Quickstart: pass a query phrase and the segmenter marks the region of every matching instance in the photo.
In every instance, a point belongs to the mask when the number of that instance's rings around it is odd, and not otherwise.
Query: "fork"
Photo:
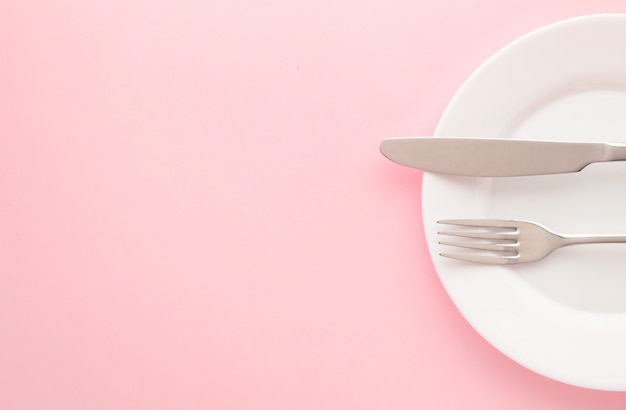
[[[626,243],[626,235],[565,235],[556,233],[543,226],[533,222],[513,220],[485,219],[456,219],[452,220],[439,220],[439,224],[476,228],[486,228],[482,231],[476,232],[476,230],[442,231],[437,234],[471,239],[466,241],[443,241],[438,244],[449,246],[489,252],[487,254],[461,253],[439,253],[445,257],[469,262],[504,265],[533,262],[543,259],[555,250],[561,247],[578,244],[603,243]]]

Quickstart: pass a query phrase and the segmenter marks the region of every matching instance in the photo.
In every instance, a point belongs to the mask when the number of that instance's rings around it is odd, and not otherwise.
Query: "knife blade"
[[[568,142],[510,139],[471,138],[435,137],[396,137],[384,139],[380,145],[380,152],[390,160],[402,165],[431,172],[465,176],[486,177],[524,176],[578,172],[591,163],[626,160],[626,145],[601,142]]]

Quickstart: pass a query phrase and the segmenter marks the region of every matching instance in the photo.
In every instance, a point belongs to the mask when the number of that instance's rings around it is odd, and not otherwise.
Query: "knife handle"
[[[606,147],[604,156],[606,161],[622,161],[626,160],[626,144],[612,143],[605,143]]]

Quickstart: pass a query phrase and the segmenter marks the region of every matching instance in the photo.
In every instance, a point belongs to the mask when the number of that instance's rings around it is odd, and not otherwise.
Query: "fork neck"
[[[626,243],[626,235],[592,235],[594,236],[586,235],[568,235],[566,236],[561,236],[563,245],[564,246],[580,244],[603,243]]]

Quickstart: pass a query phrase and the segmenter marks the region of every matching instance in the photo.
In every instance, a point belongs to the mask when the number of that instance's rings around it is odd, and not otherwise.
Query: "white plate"
[[[560,249],[543,261],[511,267],[475,265],[443,258],[437,255],[448,248],[439,244],[437,220],[460,218],[504,218],[534,220],[562,233],[626,233],[626,163],[593,164],[579,173],[549,176],[498,178],[454,177],[425,173],[423,181],[423,215],[427,241],[435,267],[448,294],[469,323],[491,344],[515,361],[541,374],[569,384],[604,390],[626,390],[626,245],[583,245]],[[510,44],[482,65],[461,88],[446,110],[436,131],[437,136],[549,139],[626,142],[626,15],[594,15],[567,20],[535,31]]]

